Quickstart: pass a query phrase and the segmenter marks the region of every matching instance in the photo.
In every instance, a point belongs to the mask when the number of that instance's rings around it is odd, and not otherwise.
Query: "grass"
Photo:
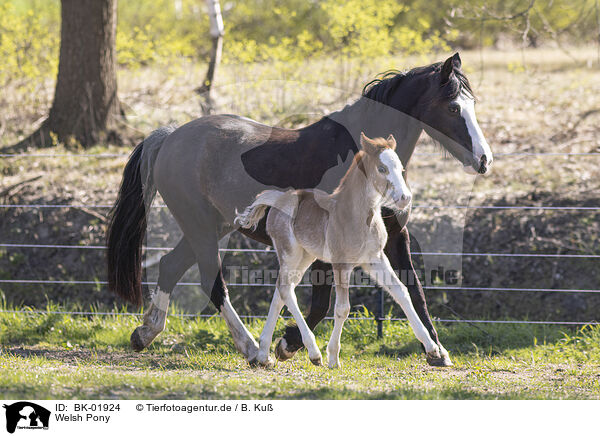
[[[167,328],[147,351],[137,354],[129,350],[128,337],[139,320],[130,316],[75,316],[56,314],[17,314],[1,313],[0,318],[0,396],[5,399],[27,398],[84,399],[138,398],[173,399],[545,399],[600,399],[600,328],[590,326],[579,329],[534,325],[487,325],[482,328],[466,325],[438,325],[440,335],[455,364],[453,368],[428,368],[418,345],[406,323],[386,323],[384,339],[377,339],[375,325],[371,320],[352,320],[347,323],[342,342],[342,369],[336,370],[312,366],[303,350],[290,361],[280,363],[273,369],[251,368],[235,350],[221,318],[197,319],[169,318]],[[317,342],[324,352],[331,325],[327,323],[317,329]],[[253,335],[258,336],[263,322],[253,321],[248,324]]]

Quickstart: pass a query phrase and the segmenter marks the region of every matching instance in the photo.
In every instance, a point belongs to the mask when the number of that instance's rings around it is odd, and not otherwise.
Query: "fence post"
[[[378,287],[380,295],[380,297],[378,315],[376,318],[377,326],[377,336],[379,339],[383,338],[383,320],[385,315],[384,306],[384,291],[383,289]]]

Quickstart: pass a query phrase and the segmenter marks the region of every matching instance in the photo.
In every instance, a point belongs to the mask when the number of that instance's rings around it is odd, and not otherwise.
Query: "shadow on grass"
[[[166,355],[162,354],[140,353],[116,351],[102,351],[104,352],[81,350],[66,350],[46,348],[35,348],[13,347],[2,350],[11,355],[20,357],[24,359],[33,358],[41,358],[50,361],[60,362],[67,365],[92,365],[107,366],[121,370],[146,370],[150,369],[165,370],[198,370],[207,369],[225,372],[235,372],[230,367],[213,360],[208,364],[204,365],[198,362],[194,355],[190,358],[184,354],[174,354]]]
[[[389,400],[412,399],[487,399],[505,399],[516,398],[517,396],[513,394],[492,394],[470,391],[466,389],[454,388],[437,388],[431,391],[425,391],[408,388],[403,388],[397,389],[393,392],[380,392],[374,393],[362,392],[345,389],[336,389],[324,387],[323,388],[311,389],[302,392],[294,393],[288,393],[284,396],[274,395],[267,395],[266,398],[273,399],[281,399],[298,400],[302,399],[313,400],[357,399],[370,400]]]

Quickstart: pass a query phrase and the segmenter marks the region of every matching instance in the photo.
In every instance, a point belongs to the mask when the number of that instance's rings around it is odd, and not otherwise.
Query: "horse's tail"
[[[249,228],[256,229],[260,220],[262,219],[266,211],[270,207],[274,207],[284,212],[290,216],[295,214],[297,203],[297,196],[290,192],[286,192],[274,190],[267,190],[258,194],[254,202],[241,213],[236,212],[236,216],[234,223],[239,225],[243,228]]]
[[[107,232],[108,288],[126,301],[138,306],[142,304],[142,246],[146,233],[147,213],[156,194],[156,188],[153,183],[152,172],[158,152],[165,138],[174,131],[175,127],[163,127],[156,130],[139,144],[134,149],[124,170],[123,177],[116,203],[111,211]]]

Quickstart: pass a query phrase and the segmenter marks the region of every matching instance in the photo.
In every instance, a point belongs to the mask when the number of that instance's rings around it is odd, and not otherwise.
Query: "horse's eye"
[[[448,108],[451,113],[456,114],[460,112],[460,105],[456,104],[450,104]]]
[[[386,174],[387,172],[387,168],[384,166],[378,166],[378,171],[383,174]]]

